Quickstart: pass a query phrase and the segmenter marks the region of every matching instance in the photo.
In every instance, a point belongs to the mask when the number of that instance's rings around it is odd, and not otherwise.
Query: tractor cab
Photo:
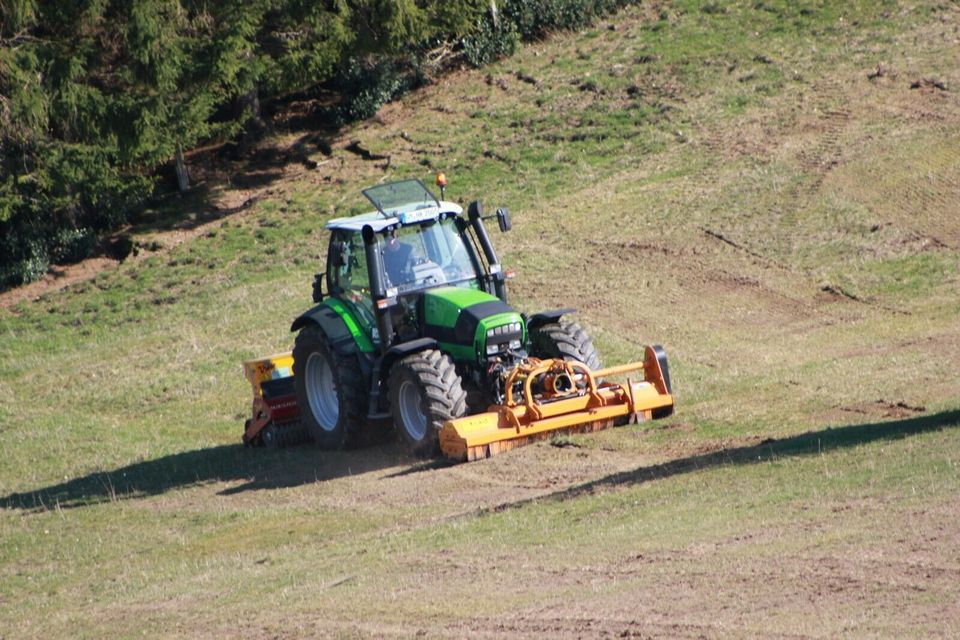
[[[348,306],[364,334],[382,350],[399,343],[422,337],[429,333],[427,310],[435,308],[433,291],[452,288],[474,290],[485,302],[498,295],[505,307],[506,290],[503,276],[495,255],[478,252],[476,247],[484,245],[478,238],[477,226],[488,246],[489,242],[480,219],[481,213],[477,204],[470,205],[475,224],[465,218],[460,205],[439,200],[418,180],[406,180],[365,189],[363,193],[377,210],[363,215],[332,220],[326,225],[331,233],[325,277],[330,294]],[[508,216],[505,210],[499,210],[498,219]],[[440,296],[448,300],[451,294],[446,292]]]
[[[331,237],[326,277],[330,292],[352,303],[372,327],[376,328],[373,291],[382,291],[399,300],[413,299],[427,289],[443,286],[467,287],[476,289],[480,287],[482,268],[471,248],[465,241],[464,232],[457,224],[459,212],[451,212],[411,225],[364,223],[377,229],[373,235],[374,258],[381,263],[370,269],[361,229],[356,229],[355,219],[345,224],[334,221],[330,223]]]

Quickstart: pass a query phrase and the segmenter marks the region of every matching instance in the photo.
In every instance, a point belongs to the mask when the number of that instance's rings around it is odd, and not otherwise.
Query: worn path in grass
[[[191,233],[77,284],[0,311],[0,613],[0,637],[116,636],[379,637],[955,637],[960,631],[960,512],[960,325],[960,239],[956,203],[960,201],[960,9],[941,3],[677,3],[629,9],[583,33],[556,36],[488,69],[458,73],[383,109],[377,117],[327,140],[306,131],[271,141],[247,169],[263,176],[215,186],[194,205]],[[526,311],[574,304],[610,364],[634,359],[645,341],[667,345],[679,403],[677,415],[666,421],[541,443],[471,465],[410,462],[391,445],[350,452],[245,450],[236,443],[249,400],[238,362],[289,346],[288,321],[308,304],[311,276],[323,259],[323,220],[361,210],[360,186],[412,174],[428,180],[433,169],[446,169],[455,199],[511,205],[515,231],[496,239],[504,262],[518,269],[511,299]],[[306,158],[265,169],[263,158]],[[358,156],[355,144],[389,160]]]

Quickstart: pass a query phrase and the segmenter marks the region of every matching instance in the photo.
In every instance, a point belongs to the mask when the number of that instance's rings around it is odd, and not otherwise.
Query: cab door
[[[330,245],[330,256],[328,260],[327,279],[332,293],[345,304],[358,323],[365,334],[375,342],[379,341],[370,287],[369,272],[363,242],[359,233],[336,230],[332,233]]]

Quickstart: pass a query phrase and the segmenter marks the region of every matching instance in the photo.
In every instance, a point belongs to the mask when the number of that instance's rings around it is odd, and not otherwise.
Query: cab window
[[[372,313],[372,305],[369,278],[369,272],[362,240],[359,234],[340,231],[335,231],[331,240],[331,251],[341,250],[339,259],[332,259],[328,261],[329,266],[328,277],[331,284],[331,289],[339,292],[343,298],[363,307]]]

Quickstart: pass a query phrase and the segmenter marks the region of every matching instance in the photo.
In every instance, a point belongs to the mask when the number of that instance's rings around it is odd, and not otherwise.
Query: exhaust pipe
[[[365,247],[365,256],[369,271],[369,275],[372,289],[371,293],[374,303],[374,310],[380,336],[381,353],[386,354],[390,347],[393,330],[389,309],[383,309],[378,303],[387,298],[382,272],[381,259],[378,250],[379,246],[375,232],[370,225],[364,225],[361,232]]]

